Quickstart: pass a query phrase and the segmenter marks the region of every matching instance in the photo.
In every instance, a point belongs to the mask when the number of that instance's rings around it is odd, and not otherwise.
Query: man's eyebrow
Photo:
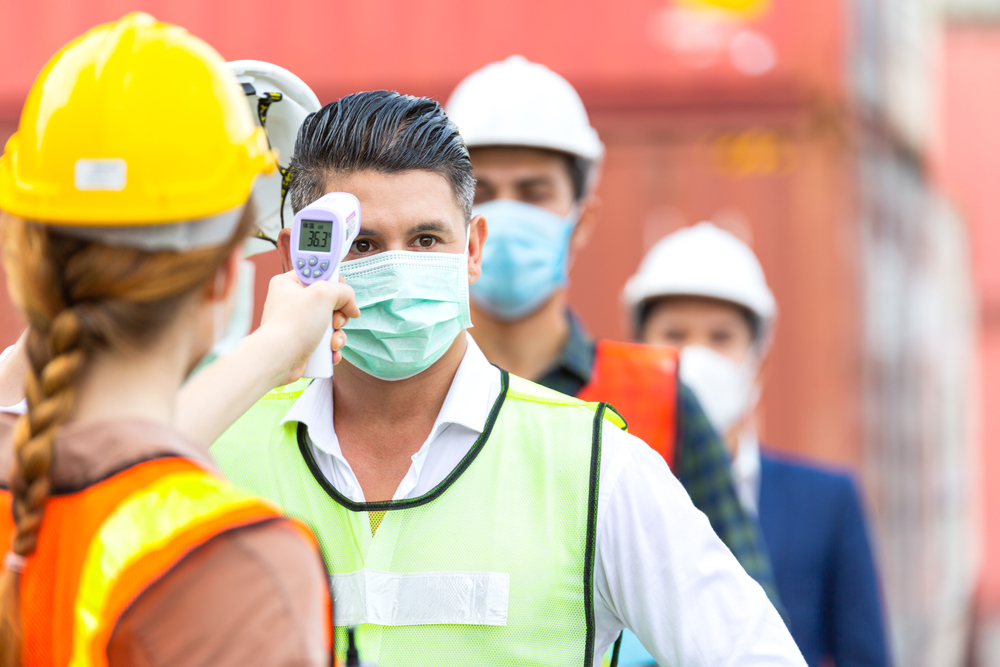
[[[358,236],[366,237],[369,236],[377,236],[378,232],[373,229],[361,227],[358,232]]]
[[[514,184],[518,187],[526,187],[542,185],[553,185],[553,179],[549,176],[527,176],[527,177],[516,180]]]
[[[407,234],[413,234],[421,232],[446,232],[450,230],[449,226],[441,222],[435,221],[428,221],[416,225],[408,230]]]

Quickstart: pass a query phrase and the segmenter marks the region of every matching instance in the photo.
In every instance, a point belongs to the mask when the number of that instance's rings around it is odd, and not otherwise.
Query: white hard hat
[[[775,299],[767,284],[763,270],[753,251],[739,239],[709,222],[701,222],[668,235],[656,243],[642,260],[638,272],[629,279],[624,290],[624,302],[636,319],[639,315],[642,304],[651,299],[669,296],[702,296],[731,302],[746,308],[758,318],[757,344],[765,347],[769,344],[777,311]]]
[[[261,61],[240,60],[226,63],[244,88],[256,123],[264,127],[270,146],[277,153],[280,171],[258,177],[254,185],[252,196],[256,209],[256,227],[268,238],[276,240],[282,225],[280,211],[282,204],[282,181],[291,159],[299,128],[308,115],[319,110],[321,106],[317,96],[301,79],[281,67]],[[263,238],[251,238],[247,243],[246,256],[273,250],[276,245]],[[293,216],[290,203],[287,199],[284,203],[284,217],[290,222]]]
[[[533,63],[518,55],[512,55],[503,61],[490,64],[466,77],[453,92],[446,106],[447,115],[456,123],[465,142],[468,147],[505,145],[535,147],[568,153],[594,163],[603,156],[604,148],[595,129],[591,126],[582,100],[568,81],[543,65]]]

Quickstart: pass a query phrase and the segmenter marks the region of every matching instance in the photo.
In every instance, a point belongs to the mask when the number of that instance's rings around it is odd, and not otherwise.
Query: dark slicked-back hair
[[[324,194],[330,177],[364,171],[391,174],[414,170],[424,170],[440,174],[448,180],[459,208],[463,211],[467,223],[470,218],[475,186],[469,154],[455,124],[450,121],[438,103],[430,99],[410,96],[388,91],[371,91],[348,95],[308,116],[299,130],[291,163],[293,170],[289,187],[292,209],[297,212]]]

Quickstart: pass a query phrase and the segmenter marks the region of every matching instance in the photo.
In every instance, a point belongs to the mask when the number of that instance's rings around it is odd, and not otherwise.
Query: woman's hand
[[[307,361],[332,321],[336,330],[330,342],[335,363],[339,362],[346,335],[341,329],[349,318],[360,316],[352,288],[342,282],[318,282],[308,286],[301,285],[291,271],[271,278],[260,327],[244,339],[236,350],[220,357],[197,373],[182,387],[178,395],[176,425],[184,433],[196,441],[208,446],[268,391],[301,378]]]
[[[360,315],[354,296],[354,291],[340,278],[339,282],[319,281],[308,286],[301,286],[293,271],[274,276],[270,281],[260,327],[247,338],[246,342],[255,337],[272,358],[272,368],[275,386],[287,384],[300,378],[311,354],[315,350],[332,319],[334,334],[330,342],[334,365],[342,359],[341,350],[346,342],[346,333],[341,329],[350,318]]]

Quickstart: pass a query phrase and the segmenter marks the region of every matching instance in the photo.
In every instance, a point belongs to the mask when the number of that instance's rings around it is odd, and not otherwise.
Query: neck
[[[426,370],[413,377],[398,381],[379,380],[344,361],[337,366],[333,379],[334,427],[344,456],[350,464],[361,486],[367,501],[390,500],[409,468],[412,455],[417,452],[429,436],[469,344],[463,331],[441,358]]]
[[[9,407],[18,404],[24,397],[25,378],[29,367],[26,348],[27,330],[19,338],[11,351],[0,364],[0,406]]]
[[[188,345],[175,342],[158,345],[151,350],[139,352],[112,352],[100,353],[93,358],[77,390],[77,403],[73,418],[73,422],[93,422],[113,420],[138,419],[166,425],[173,425],[176,396],[187,375],[189,354]]]
[[[469,331],[489,361],[515,375],[536,381],[555,364],[569,336],[569,324],[567,320],[567,293],[564,288],[555,293],[541,309],[522,319],[513,321],[499,320],[476,308],[473,301],[471,311],[474,328]]]

